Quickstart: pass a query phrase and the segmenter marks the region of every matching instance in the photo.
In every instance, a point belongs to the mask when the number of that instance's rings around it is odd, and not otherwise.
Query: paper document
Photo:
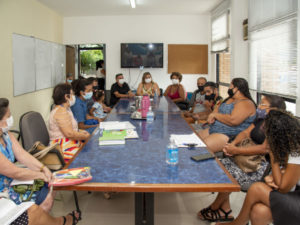
[[[4,198],[0,198],[0,224],[3,225],[8,225],[12,223],[15,220],[24,212],[35,203],[33,202],[24,202],[19,205],[16,205],[12,200]]]
[[[105,122],[101,122],[100,125],[100,129],[109,130],[120,130],[135,129],[135,126],[133,125],[128,121],[121,122],[117,121],[109,121]]]
[[[206,147],[206,146],[198,136],[194,133],[187,135],[176,135],[172,134],[171,137],[175,142],[178,147],[187,147],[188,144],[198,144],[194,147]]]
[[[21,181],[19,180],[14,179],[11,183],[10,186],[21,185],[19,184],[33,185],[34,184],[34,180]]]

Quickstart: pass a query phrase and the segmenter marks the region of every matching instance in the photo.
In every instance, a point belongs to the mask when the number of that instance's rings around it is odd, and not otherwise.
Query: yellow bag
[[[38,140],[31,148],[28,152],[32,154],[32,155],[46,166],[51,170],[58,170],[62,169],[65,165],[64,156],[63,158],[63,153],[58,143],[49,146],[45,146],[41,143]]]

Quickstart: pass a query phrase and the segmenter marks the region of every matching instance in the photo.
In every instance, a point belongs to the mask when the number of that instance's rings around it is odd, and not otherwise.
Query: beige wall
[[[28,111],[39,111],[47,121],[50,111],[52,89],[47,89],[19,96],[15,97],[13,95],[13,85],[12,42],[12,34],[15,33],[31,36],[45,40],[58,43],[62,43],[63,27],[63,18],[55,12],[51,10],[35,0],[0,0],[0,25],[1,29],[0,34],[0,85],[0,97],[7,97],[10,101],[10,106],[15,122],[16,129],[18,126],[19,117],[24,113]]]

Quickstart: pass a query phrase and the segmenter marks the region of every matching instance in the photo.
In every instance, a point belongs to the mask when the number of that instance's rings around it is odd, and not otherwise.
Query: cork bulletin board
[[[173,71],[179,72],[183,74],[208,74],[208,45],[202,45],[182,44],[169,44],[168,47],[168,73],[175,72]]]

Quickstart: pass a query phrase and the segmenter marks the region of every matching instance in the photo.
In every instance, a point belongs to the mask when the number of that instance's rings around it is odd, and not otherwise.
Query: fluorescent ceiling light
[[[131,7],[133,8],[137,7],[136,6],[135,0],[130,0]]]

